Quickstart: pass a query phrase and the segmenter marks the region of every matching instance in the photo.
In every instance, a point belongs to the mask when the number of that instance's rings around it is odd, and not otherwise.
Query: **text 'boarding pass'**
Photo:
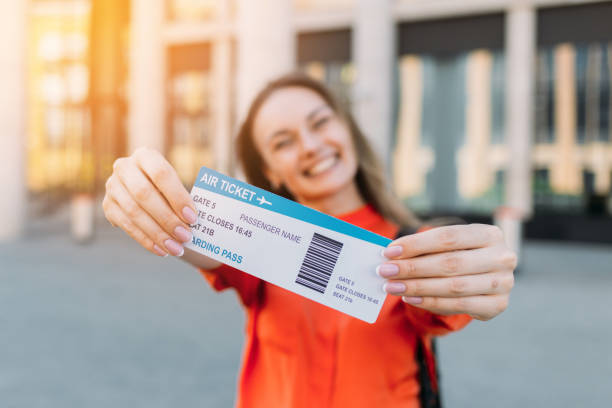
[[[375,274],[375,269],[384,259],[380,253],[392,240],[358,227],[275,194],[224,175],[206,167],[202,167],[190,194],[197,209],[198,220],[192,227],[193,239],[185,247],[295,293],[369,323],[375,323],[386,296],[382,288],[383,281]]]

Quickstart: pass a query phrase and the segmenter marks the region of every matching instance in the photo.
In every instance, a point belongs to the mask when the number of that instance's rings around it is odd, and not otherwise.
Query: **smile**
[[[304,174],[311,177],[317,176],[325,172],[333,167],[337,164],[339,160],[339,156],[336,154],[320,161],[310,168],[305,171]]]

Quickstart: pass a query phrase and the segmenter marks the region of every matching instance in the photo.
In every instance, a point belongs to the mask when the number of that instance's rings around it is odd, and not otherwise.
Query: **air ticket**
[[[375,267],[384,261],[381,251],[391,240],[257,187],[229,177],[206,167],[202,167],[191,191],[191,196],[196,206],[198,219],[192,227],[193,238],[185,247],[224,263],[309,299],[370,323],[375,323],[386,296],[382,288],[384,282],[375,272]]]

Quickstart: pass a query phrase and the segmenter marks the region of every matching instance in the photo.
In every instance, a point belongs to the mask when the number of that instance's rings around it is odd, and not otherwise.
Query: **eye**
[[[289,146],[292,142],[292,138],[286,137],[285,138],[279,139],[274,143],[272,147],[273,151],[276,151],[284,148]]]

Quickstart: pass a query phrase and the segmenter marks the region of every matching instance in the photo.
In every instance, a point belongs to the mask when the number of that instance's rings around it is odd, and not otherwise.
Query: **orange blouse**
[[[369,324],[307,299],[228,266],[224,265],[214,270],[201,270],[215,290],[234,288],[238,293],[247,313],[246,338],[237,402],[239,408],[263,407],[267,408],[284,407],[304,408],[347,407],[418,407],[419,387],[415,354],[419,332],[423,335],[441,335],[463,328],[471,319],[466,315],[439,316],[402,302],[400,297],[391,295],[387,297],[376,323]],[[390,238],[394,238],[398,230],[397,226],[385,220],[369,205],[338,218]]]

